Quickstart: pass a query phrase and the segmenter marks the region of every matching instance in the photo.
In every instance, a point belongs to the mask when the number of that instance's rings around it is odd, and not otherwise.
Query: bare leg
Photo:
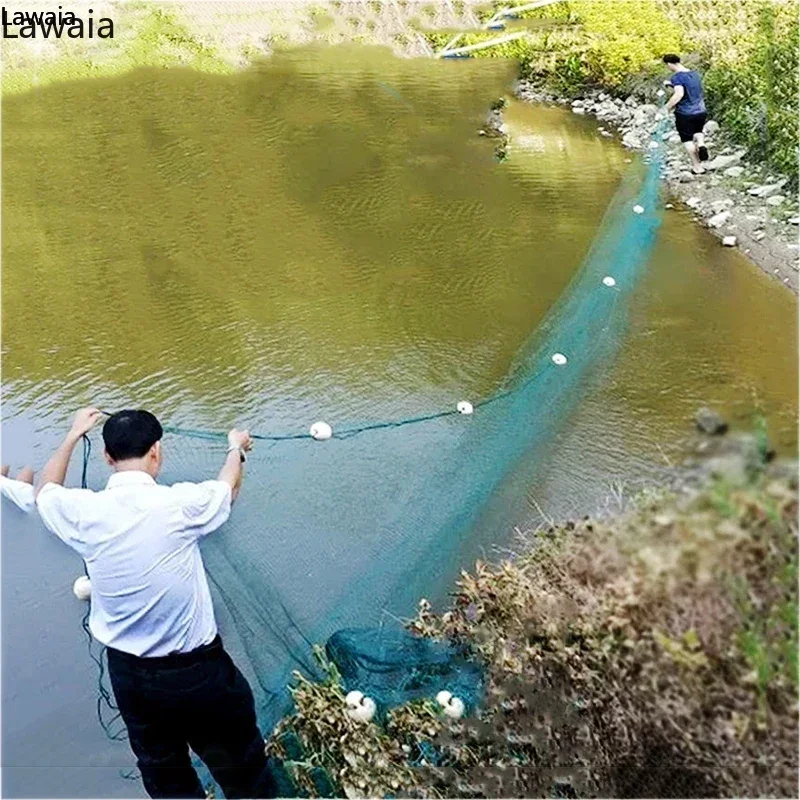
[[[696,174],[702,174],[704,170],[699,159],[695,142],[691,141],[683,143],[690,157],[692,167],[692,171]]]
[[[705,144],[703,132],[699,132],[694,135],[694,141],[699,160],[702,161],[708,160],[708,152]]]
[[[24,466],[20,471],[17,476],[17,480],[28,484],[33,485],[34,479],[34,472],[33,468],[29,466]]]

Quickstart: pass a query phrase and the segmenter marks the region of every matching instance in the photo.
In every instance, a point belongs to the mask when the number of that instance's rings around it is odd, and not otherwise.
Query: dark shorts
[[[704,125],[707,120],[707,114],[704,112],[699,114],[685,115],[686,114],[675,113],[675,120],[676,128],[682,142],[687,142],[692,141],[695,134],[702,133]]]

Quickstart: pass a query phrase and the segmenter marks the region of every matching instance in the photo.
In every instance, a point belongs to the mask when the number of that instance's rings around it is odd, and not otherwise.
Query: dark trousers
[[[190,760],[189,747],[204,761],[227,798],[271,798],[276,796],[267,766],[263,738],[257,726],[253,697],[250,687],[225,650],[219,636],[212,642],[189,653],[150,658],[138,657],[108,648],[109,675],[118,707],[128,730],[130,746],[137,758],[145,789],[152,798],[205,798],[205,793]]]

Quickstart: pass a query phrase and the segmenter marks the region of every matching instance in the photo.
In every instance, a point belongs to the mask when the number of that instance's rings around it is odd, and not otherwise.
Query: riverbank
[[[676,133],[672,129],[664,141],[666,166],[662,176],[671,199],[679,203],[678,208],[688,212],[723,243],[738,248],[758,266],[797,294],[800,264],[797,196],[788,189],[789,178],[747,160],[744,150],[726,141],[725,130],[711,120],[706,127],[711,160],[706,164],[707,174],[693,175],[688,167],[689,161]],[[598,122],[598,135],[618,137],[625,147],[644,153],[657,126],[658,106],[630,96],[623,99],[599,90],[588,90],[578,98],[560,97],[529,81],[519,81],[515,88],[515,96],[527,102],[552,104],[570,107],[573,114],[593,116]]]
[[[710,433],[697,436],[695,466],[676,472],[675,486],[631,498],[612,513],[546,525],[521,537],[515,557],[496,565],[479,563],[456,584],[451,607],[436,614],[424,599],[410,627],[418,635],[445,640],[465,649],[486,668],[486,693],[481,709],[472,719],[449,721],[433,698],[391,711],[383,725],[350,719],[336,670],[322,685],[301,680],[294,693],[296,712],[281,723],[268,751],[284,759],[283,738],[289,730],[312,757],[315,774],[295,760],[288,767],[298,784],[315,796],[324,770],[336,796],[476,797],[620,797],[794,796],[797,786],[797,462],[770,462],[769,446],[761,434],[728,436],[716,415],[705,412],[697,420]]]

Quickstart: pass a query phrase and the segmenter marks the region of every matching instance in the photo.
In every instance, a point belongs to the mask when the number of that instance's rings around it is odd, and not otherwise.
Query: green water
[[[489,102],[504,90],[511,76],[508,65],[461,65],[392,61],[379,52],[340,50],[282,55],[247,73],[224,78],[187,71],[139,70],[124,77],[61,85],[7,100],[4,107],[4,380],[32,391],[29,400],[56,409],[73,398],[52,379],[71,377],[71,393],[93,397],[100,388],[155,406],[171,417],[188,401],[221,425],[233,411],[266,422],[265,405],[301,394],[329,406],[332,392],[336,411],[359,413],[361,400],[395,403],[398,393],[435,393],[457,387],[481,395],[503,376],[516,350],[566,285],[578,264],[624,167],[622,155],[552,111],[541,118],[542,135],[565,149],[540,160],[538,172],[528,176],[497,167],[491,142],[477,136]]]
[[[285,52],[242,74],[223,76],[180,70],[142,69],[120,76],[54,85],[6,99],[3,106],[3,461],[41,466],[75,407],[90,402],[110,409],[132,404],[153,408],[166,422],[219,429],[243,423],[260,432],[302,432],[319,417],[337,422],[372,421],[451,407],[454,400],[490,395],[580,265],[624,172],[637,168],[626,151],[597,135],[596,126],[565,111],[512,104],[505,115],[512,134],[511,159],[497,164],[492,141],[477,135],[490,103],[511,84],[511,66],[495,62],[400,61],[364,48]],[[763,412],[783,453],[797,446],[796,300],[677,211],[666,214],[649,268],[630,305],[630,330],[614,363],[599,366],[590,390],[546,454],[521,465],[501,493],[503,513],[486,515],[460,555],[465,560],[510,540],[508,507],[522,526],[550,513],[590,510],[615,481],[637,481],[682,458],[695,407],[714,404],[742,428]],[[129,756],[105,742],[92,715],[95,680],[76,630],[79,611],[68,597],[77,562],[62,546],[16,520],[3,542],[4,781],[27,795],[131,796],[132,787],[117,777]],[[262,448],[259,481],[236,514],[243,528],[269,518],[271,452]],[[436,441],[421,427],[401,440],[406,450],[432,460],[425,446]],[[302,543],[276,539],[298,564],[308,564]],[[357,466],[336,463],[344,487],[357,484]],[[60,764],[91,766],[64,778]],[[313,573],[317,592],[325,596],[324,573]]]

